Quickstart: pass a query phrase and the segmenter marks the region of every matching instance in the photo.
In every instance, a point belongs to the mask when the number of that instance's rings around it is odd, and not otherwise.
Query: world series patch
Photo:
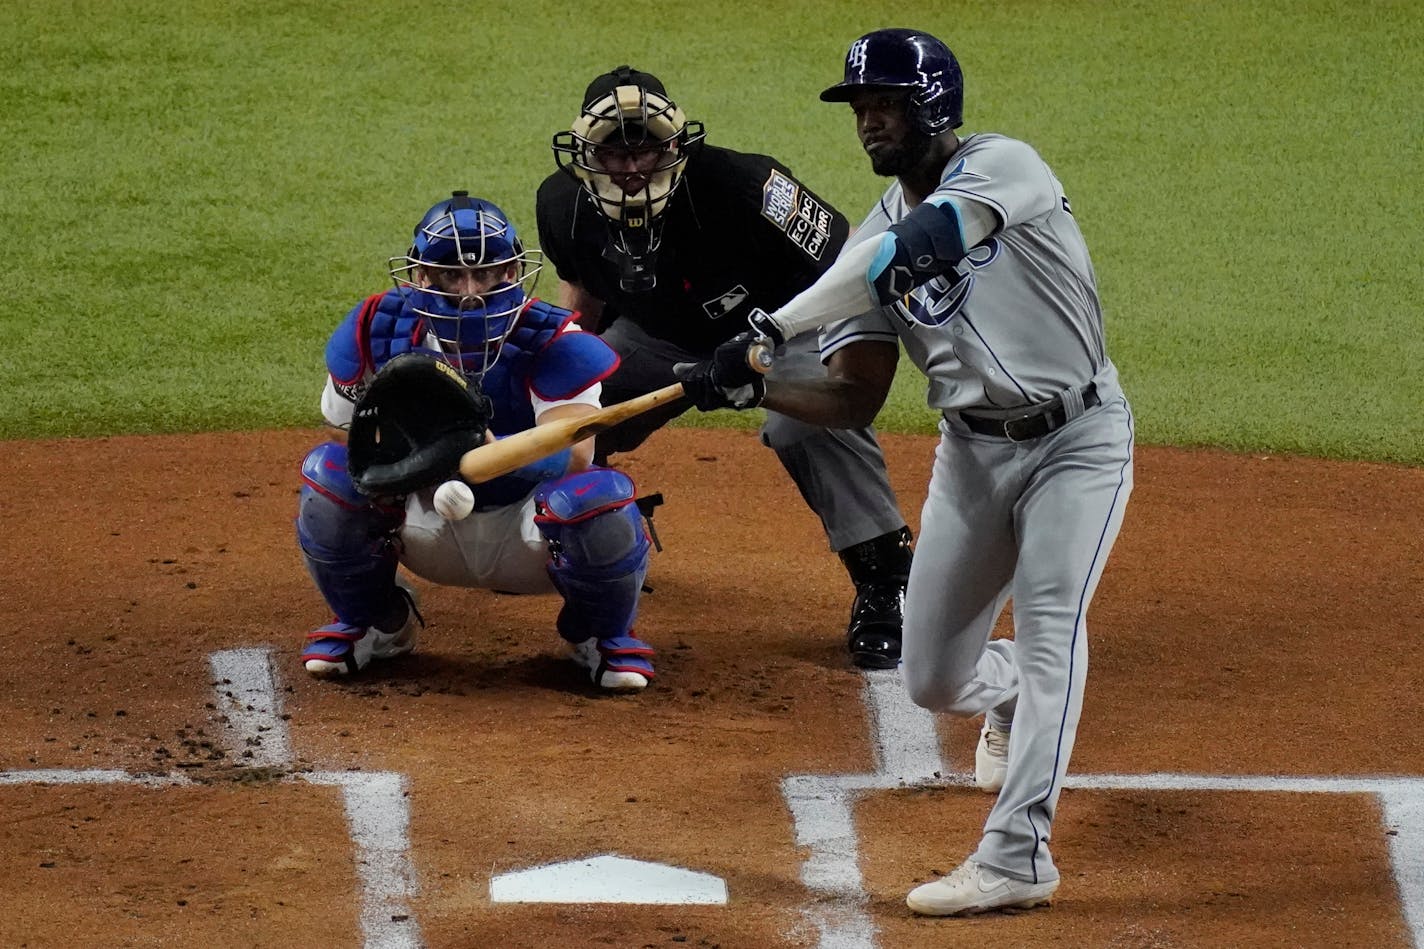
[[[774,168],[763,186],[763,215],[780,229],[784,231],[792,242],[803,249],[814,260],[819,260],[830,240],[832,212],[809,194],[803,192],[798,183]]]
[[[781,230],[785,230],[796,210],[798,197],[800,189],[796,182],[784,175],[774,168],[763,186],[763,202],[762,213]]]

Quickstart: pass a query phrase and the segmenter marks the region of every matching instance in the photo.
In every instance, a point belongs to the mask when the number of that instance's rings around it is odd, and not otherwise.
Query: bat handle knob
[[[748,365],[755,371],[763,375],[769,372],[773,364],[773,348],[770,340],[761,340],[751,344],[748,348],[747,353]]]

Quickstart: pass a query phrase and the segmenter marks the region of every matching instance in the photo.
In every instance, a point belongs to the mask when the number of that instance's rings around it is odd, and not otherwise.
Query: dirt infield
[[[1414,946],[1421,920],[1419,866],[1400,867],[1401,814],[1424,818],[1424,798],[1411,780],[1369,784],[1379,776],[1424,777],[1424,469],[1140,448],[1136,491],[1092,614],[1092,654],[1084,716],[1054,840],[1065,882],[1052,909],[971,920],[917,920],[902,904],[908,888],[957,864],[975,843],[990,800],[953,780],[972,758],[974,723],[938,723],[946,781],[897,783],[847,794],[851,836],[818,841],[793,802],[787,778],[874,774],[887,752],[866,703],[875,681],[848,667],[841,639],[851,588],[815,521],[769,453],[749,434],[672,429],[619,461],[645,491],[666,495],[639,633],[658,648],[658,679],[640,696],[597,696],[561,654],[551,625],[558,601],[421,586],[428,625],[419,651],[347,683],[310,681],[295,661],[302,633],[327,615],[299,560],[292,529],[299,463],[316,431],[6,443],[0,541],[8,659],[0,668],[0,878],[6,880],[0,946],[250,946],[653,947]],[[726,905],[492,903],[490,880],[501,873],[608,853],[696,870],[726,881]],[[277,712],[267,738],[240,744],[211,656],[270,648]],[[410,822],[398,856],[353,836],[352,794],[377,792],[388,774]],[[932,439],[886,436],[887,461],[913,528],[924,493]],[[833,888],[802,875],[823,857],[840,870]],[[290,759],[255,769],[281,732],[290,739]],[[406,859],[406,889],[380,889]]]

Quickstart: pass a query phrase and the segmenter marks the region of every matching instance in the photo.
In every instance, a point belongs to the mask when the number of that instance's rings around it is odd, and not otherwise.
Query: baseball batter
[[[877,174],[896,178],[827,274],[776,312],[752,314],[754,332],[722,346],[712,360],[684,371],[685,387],[723,405],[756,403],[821,425],[866,425],[885,403],[901,347],[928,379],[928,402],[944,414],[906,598],[902,670],[908,693],[920,706],[960,716],[986,716],[976,755],[976,783],[999,794],[976,852],[948,877],[914,888],[906,902],[917,914],[954,915],[1045,904],[1060,884],[1049,846],[1055,810],[1078,726],[1087,666],[1086,613],[1119,530],[1132,486],[1133,418],[1105,349],[1102,316],[1090,257],[1061,184],[1037,153],[1025,143],[996,134],[960,135],[963,85],[959,65],[945,44],[924,32],[891,28],[863,35],[848,48],[843,80],[820,97],[851,104],[860,140]],[[826,382],[765,382],[745,368],[745,346],[763,334],[777,341],[822,324],[821,354],[830,369]],[[1012,598],[1014,638],[989,641],[996,617]]]
[[[296,530],[305,563],[336,619],[307,634],[301,662],[313,676],[343,676],[412,650],[422,624],[412,588],[396,579],[398,564],[432,583],[519,593],[557,592],[564,598],[556,628],[596,686],[613,691],[637,691],[653,677],[652,650],[632,630],[649,557],[650,541],[627,474],[590,465],[594,449],[591,439],[473,488],[474,511],[456,521],[440,514],[434,499],[439,486],[453,476],[453,463],[440,463],[416,435],[403,458],[389,458],[396,435],[428,430],[432,440],[469,423],[477,441],[596,411],[603,379],[617,368],[618,356],[596,336],[578,330],[572,312],[529,297],[540,267],[538,252],[524,247],[508,217],[492,203],[459,190],[427,211],[416,226],[409,251],[390,260],[394,287],[358,303],[330,337],[325,351],[329,374],[320,404],[338,439],[316,446],[304,460]],[[409,406],[407,424],[388,424],[375,448],[390,468],[402,465],[411,489],[373,498],[355,476],[361,420],[375,414],[371,396],[396,384],[391,370],[412,354],[439,362],[440,374],[456,374],[487,413],[478,418],[434,419],[440,406],[425,392],[393,392],[382,412]]]

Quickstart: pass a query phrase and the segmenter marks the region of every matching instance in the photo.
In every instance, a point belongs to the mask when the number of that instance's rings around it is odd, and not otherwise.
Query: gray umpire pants
[[[824,429],[769,411],[760,433],[763,444],[773,449],[812,511],[820,518],[831,548],[837,552],[905,526],[905,522],[888,480],[884,458],[873,429]],[[674,364],[706,360],[712,353],[689,351],[651,336],[626,317],[615,321],[601,336],[622,357],[619,369],[603,383],[603,404],[614,404],[677,382]],[[599,457],[629,451],[691,406],[680,401],[637,416],[596,437]],[[770,378],[813,378],[825,375],[814,333],[791,340],[777,352]]]

